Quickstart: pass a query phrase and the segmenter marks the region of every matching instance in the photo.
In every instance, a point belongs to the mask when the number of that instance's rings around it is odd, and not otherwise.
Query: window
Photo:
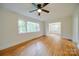
[[[49,33],[56,33],[60,34],[61,32],[61,22],[58,22],[54,23],[50,23],[49,26]]]
[[[40,28],[38,23],[31,22],[27,22],[27,32],[36,32],[40,31]]]
[[[19,30],[18,28],[19,32],[20,33],[26,33],[26,24],[23,20],[19,20],[18,23]]]
[[[18,21],[18,25],[19,29],[18,27],[19,33],[23,33],[32,32],[36,32],[40,31],[40,28],[39,23],[31,22],[27,21],[29,22],[22,21],[24,20],[20,20]]]

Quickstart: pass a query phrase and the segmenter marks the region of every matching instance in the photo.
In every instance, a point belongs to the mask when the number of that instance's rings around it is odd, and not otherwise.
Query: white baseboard
[[[69,39],[73,40],[72,39],[72,35],[68,34],[64,34],[65,33],[61,34],[62,36],[63,37]]]

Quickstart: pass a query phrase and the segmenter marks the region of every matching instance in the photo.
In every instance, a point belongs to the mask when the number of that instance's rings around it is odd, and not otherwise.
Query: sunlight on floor
[[[20,55],[23,56],[25,55],[30,56],[36,56],[40,55],[38,56],[48,55],[47,49],[43,43],[41,42],[35,42],[37,43],[30,46],[25,49],[24,48],[24,52],[23,50]]]
[[[53,34],[48,34],[48,35],[53,41],[58,42],[61,40],[61,35]]]

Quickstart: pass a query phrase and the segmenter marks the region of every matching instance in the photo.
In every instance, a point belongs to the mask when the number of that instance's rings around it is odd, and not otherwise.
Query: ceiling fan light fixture
[[[36,10],[40,13],[42,10],[40,9]]]
[[[31,13],[35,11],[38,12],[39,17],[42,11],[48,13],[49,13],[49,11],[44,9],[42,9],[50,3],[45,3],[41,4],[40,2],[39,4],[31,3],[37,8],[34,10],[30,11]]]

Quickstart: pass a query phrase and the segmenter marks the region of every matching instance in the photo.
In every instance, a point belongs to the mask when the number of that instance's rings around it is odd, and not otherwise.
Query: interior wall
[[[7,48],[14,45],[21,43],[25,41],[27,41],[34,38],[38,37],[44,34],[43,31],[43,23],[37,19],[34,19],[26,16],[20,15],[14,12],[7,10],[3,8],[0,8],[0,37],[1,35],[0,40],[0,50],[6,48]],[[40,32],[29,33],[21,34],[18,33],[18,22],[19,18],[21,18],[25,20],[25,21],[29,21],[38,22],[40,25]]]
[[[0,10],[0,43],[2,38],[3,40],[3,30],[2,32],[3,28],[3,24],[2,26],[3,21],[1,15],[2,17],[2,13]],[[0,44],[1,46],[1,42]],[[1,7],[0,9],[1,10]]]
[[[69,39],[72,39],[73,31],[72,33],[73,29],[72,31],[73,28],[72,21],[73,23],[72,16],[69,16],[69,17],[58,19],[53,19],[49,21],[46,21],[46,34],[48,35],[49,34],[48,27],[49,27],[48,24],[50,23],[61,22],[61,34],[64,38],[65,37]]]
[[[79,38],[79,18],[78,20],[78,40]]]
[[[73,42],[75,42],[76,43],[78,48],[79,48],[79,4],[77,8],[78,9],[76,9],[74,14],[73,17]]]

